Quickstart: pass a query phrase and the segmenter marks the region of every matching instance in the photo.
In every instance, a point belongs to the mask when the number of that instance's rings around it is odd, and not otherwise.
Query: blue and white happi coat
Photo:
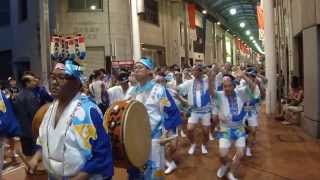
[[[78,94],[67,106],[62,113],[58,122],[55,128],[55,117],[59,101],[54,101],[50,106],[44,117],[39,130],[39,136],[36,143],[42,147],[43,163],[48,172],[51,179],[68,179],[73,176],[77,175],[81,171],[89,174],[91,179],[97,180],[113,177],[113,171],[112,152],[110,140],[103,126],[103,115],[97,106],[86,96]]]
[[[188,104],[191,108],[191,112],[199,113],[203,114],[208,113],[210,113],[212,109],[211,104],[211,99],[209,91],[208,82],[208,78],[203,78],[198,82],[194,79],[188,80],[181,84],[177,88],[179,92],[182,96],[186,96],[187,95]],[[198,83],[199,83],[200,87],[198,90],[196,87],[196,83]]]
[[[253,119],[258,120],[258,114],[260,109],[261,99],[261,95],[260,90],[258,86],[257,84],[253,92],[253,93],[250,94],[250,98],[248,100],[245,104],[245,108],[247,113],[246,115],[246,119]],[[240,85],[236,88],[242,88],[246,86],[247,86],[247,82],[243,79],[240,81]]]
[[[252,95],[251,89],[247,86],[245,86],[240,88],[236,88],[232,96],[226,96],[224,91],[215,91],[215,103],[219,118],[220,122],[220,129],[219,138],[224,138],[228,139],[235,140],[246,135],[243,122],[247,114],[245,107],[245,103],[251,99]]]
[[[165,87],[161,85],[156,83],[153,80],[148,82],[143,86],[136,86],[133,90],[131,94],[131,98],[136,100],[144,104],[147,110],[151,127],[152,135],[152,142],[151,153],[147,164],[147,168],[144,173],[145,180],[149,180],[164,179],[163,173],[165,162],[164,154],[165,156],[164,147],[158,143],[165,130],[175,129],[181,122],[180,112],[172,97],[169,92]]]
[[[0,92],[0,138],[3,137],[13,137],[18,136],[21,134],[21,130],[13,110],[12,104],[2,92]]]

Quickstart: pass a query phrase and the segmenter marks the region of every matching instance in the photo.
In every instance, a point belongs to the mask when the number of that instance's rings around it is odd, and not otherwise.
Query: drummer
[[[57,63],[51,75],[51,91],[56,99],[49,107],[41,123],[37,143],[40,147],[29,163],[30,165],[28,171],[34,174],[41,159],[49,175],[49,179],[61,179],[76,180],[93,179],[98,180],[107,179],[111,179],[113,175],[113,167],[111,151],[111,146],[109,138],[103,126],[103,117],[101,112],[97,106],[89,100],[87,96],[81,95],[80,90],[82,85],[81,81],[82,75],[79,64],[71,60],[67,60],[65,64]]]
[[[180,123],[175,120],[180,120],[171,112],[179,112],[179,111],[174,101],[167,92],[165,88],[161,85],[157,83],[153,79],[153,71],[155,66],[152,60],[147,58],[143,58],[135,64],[134,71],[135,77],[138,83],[138,84],[133,90],[131,94],[132,99],[137,100],[144,104],[147,110],[150,120],[152,140],[151,154],[147,163],[147,167],[144,173],[144,179],[149,180],[160,179],[164,179],[164,169],[165,162],[164,154],[165,156],[164,146],[161,145],[161,137],[163,137],[165,130],[165,126],[174,128],[175,124]],[[132,179],[133,174],[129,174]]]

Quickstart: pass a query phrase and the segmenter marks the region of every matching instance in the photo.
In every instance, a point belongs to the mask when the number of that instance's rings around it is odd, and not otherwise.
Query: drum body
[[[39,133],[39,129],[42,122],[44,116],[48,109],[50,104],[46,104],[42,106],[41,106],[39,110],[36,113],[32,121],[32,129],[33,137],[36,139],[38,137]]]
[[[148,159],[151,149],[151,131],[149,119],[147,111],[142,103],[135,101],[120,101],[114,103],[106,112],[104,118],[104,127],[108,133],[111,138],[113,154],[114,162],[116,167],[125,168],[132,166],[140,168],[144,166]]]

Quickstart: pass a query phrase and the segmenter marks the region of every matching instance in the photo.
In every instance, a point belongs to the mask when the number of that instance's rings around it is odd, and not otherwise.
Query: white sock
[[[189,149],[188,154],[192,155],[193,154],[194,154],[196,146],[196,144],[192,144],[190,148]]]
[[[208,154],[208,151],[205,145],[203,145],[201,146],[202,154]]]

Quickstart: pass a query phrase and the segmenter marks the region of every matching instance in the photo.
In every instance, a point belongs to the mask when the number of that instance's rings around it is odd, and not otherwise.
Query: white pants
[[[250,127],[258,127],[259,123],[258,125],[258,114],[257,113],[253,113],[252,115],[247,117],[248,125]]]
[[[165,153],[164,146],[160,145],[158,141],[157,140],[153,140],[152,143],[151,153],[149,159],[150,161],[154,162],[154,166],[155,165],[157,169],[162,169],[162,171],[165,167]]]
[[[238,138],[238,139],[234,141],[226,138],[220,138],[219,141],[219,148],[222,149],[230,149],[232,144],[234,143],[235,147],[238,148],[244,148],[246,145],[246,141],[245,137],[242,137]]]
[[[191,114],[188,120],[188,123],[192,124],[196,124],[200,122],[201,120],[201,124],[204,126],[210,126],[211,124],[211,113],[203,113],[191,112]]]
[[[232,144],[234,144],[238,153],[238,151],[242,151],[244,150],[246,145],[246,141],[245,137],[241,137],[239,138],[238,139],[234,141],[226,138],[220,138],[219,141],[219,153],[221,157],[226,157],[228,154]]]
[[[152,145],[150,154],[146,169],[144,172],[144,179],[149,180],[163,180],[166,178],[162,175],[158,175],[165,170],[165,153],[164,146],[163,146],[159,144],[159,140],[154,139],[153,141],[152,139]]]

